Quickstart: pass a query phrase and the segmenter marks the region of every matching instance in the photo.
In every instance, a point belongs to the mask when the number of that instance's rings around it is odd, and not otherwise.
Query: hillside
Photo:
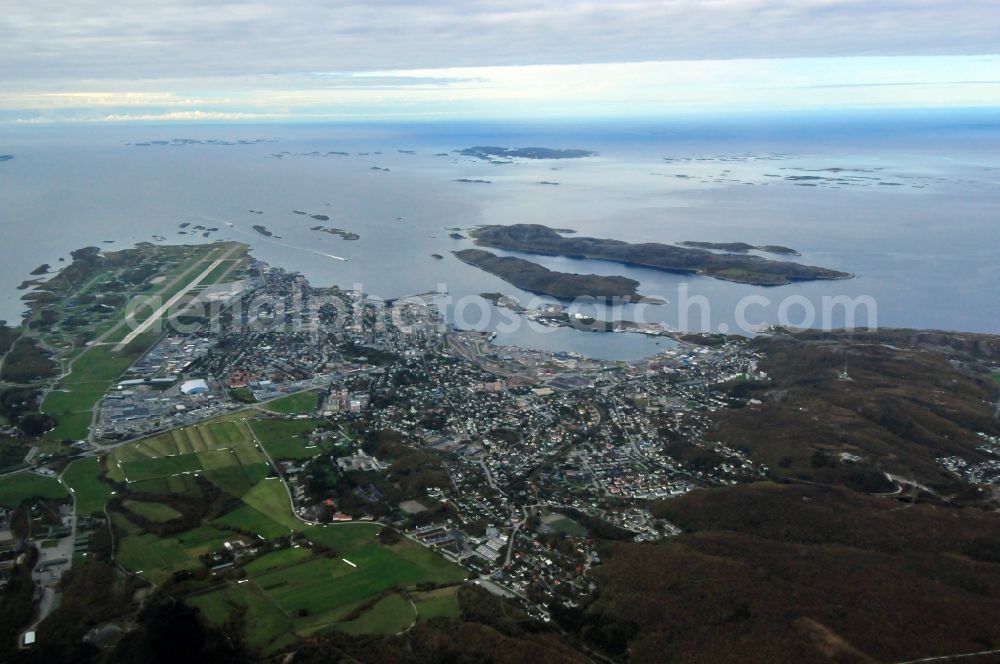
[[[1000,338],[982,335],[891,330],[851,335],[842,332],[777,335],[755,340],[771,382],[759,385],[740,383],[729,391],[746,406],[716,412],[705,438],[748,450],[752,458],[769,464],[772,482],[694,490],[686,496],[654,504],[653,513],[678,525],[684,533],[659,544],[607,543],[604,566],[595,571],[600,593],[591,605],[559,615],[560,623],[612,653],[628,654],[628,662],[734,662],[757,661],[864,662],[898,661],[1000,648],[1000,627],[992,617],[1000,613],[1000,514],[996,510],[997,492],[969,483],[945,469],[936,457],[956,455],[975,463],[990,456],[981,433],[1000,434],[994,410],[1000,387],[993,378],[1000,355]],[[841,379],[846,359],[849,380]]]
[[[710,438],[749,450],[753,458],[769,466],[774,477],[852,486],[875,492],[885,490],[877,485],[867,486],[874,475],[888,471],[948,494],[962,489],[960,481],[937,461],[938,457],[959,456],[974,464],[991,458],[978,448],[985,442],[979,434],[1000,435],[1000,421],[994,415],[994,405],[1000,397],[1000,386],[989,376],[989,356],[958,348],[996,348],[983,339],[962,341],[952,334],[931,345],[932,333],[889,332],[851,337],[819,334],[772,336],[754,342],[767,356],[761,365],[771,380],[767,384],[738,386],[733,394],[762,403],[718,412]],[[840,379],[846,365],[848,380]]]
[[[729,662],[768,661],[855,662],[893,661],[1000,647],[1000,627],[993,618],[1000,610],[1000,522],[995,513],[920,505],[907,508],[895,501],[863,496],[841,489],[796,485],[761,484],[695,492],[659,506],[659,512],[682,526],[687,533],[660,545],[611,544],[607,563],[596,575],[603,592],[579,621],[614,621],[628,628],[631,662]]]

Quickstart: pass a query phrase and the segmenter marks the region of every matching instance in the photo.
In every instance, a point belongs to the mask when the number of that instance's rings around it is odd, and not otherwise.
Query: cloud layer
[[[222,0],[65,0],[57,5],[12,0],[0,15],[0,109],[8,120],[14,110],[57,115],[76,109],[103,108],[102,116],[121,117],[120,110],[140,106],[139,115],[186,112],[275,114],[366,107],[384,101],[445,105],[449,98],[468,103],[510,98],[522,84],[529,99],[557,81],[541,66],[739,60],[738,74],[761,74],[760,86],[798,87],[818,76],[818,85],[853,85],[859,81],[827,78],[815,63],[840,61],[803,59],[855,56],[970,56],[1000,52],[1000,0],[968,0],[959,5],[938,0],[511,0],[501,3],[475,3],[453,0],[236,1]],[[661,90],[662,100],[692,96],[700,104],[707,70],[708,85],[726,85],[724,78],[697,63],[684,67],[662,65],[658,75],[637,65],[610,72],[597,66],[590,78],[574,68],[559,89],[571,99],[583,88],[589,98],[603,85],[613,100],[627,97],[620,77],[670,88],[662,73],[668,73],[679,88]],[[813,62],[788,81],[773,80],[774,66],[746,64],[756,60]],[[995,71],[978,72],[984,86],[997,79]],[[912,87],[914,81],[890,79],[882,82]],[[961,81],[967,72],[956,69],[951,78]]]

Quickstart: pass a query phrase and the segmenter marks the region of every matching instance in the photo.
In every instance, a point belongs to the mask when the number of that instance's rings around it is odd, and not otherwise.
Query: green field
[[[86,457],[72,463],[66,470],[63,476],[63,481],[73,489],[76,499],[77,514],[82,516],[101,511],[114,490],[111,485],[100,480],[102,471],[99,457]]]
[[[25,472],[0,479],[0,506],[11,508],[16,507],[24,501],[31,498],[58,499],[69,496],[64,487],[56,478],[45,477],[32,473]]]
[[[239,498],[270,473],[270,467],[251,435],[245,423],[238,421],[213,421],[170,431],[129,445],[118,447],[109,456],[109,475],[112,479],[140,485],[146,493],[174,493],[169,484],[200,474],[226,492]],[[157,485],[155,490],[146,483],[165,479],[169,485]]]
[[[993,379],[998,383],[1000,383],[1000,372],[996,372],[992,374]]]
[[[180,512],[167,505],[160,503],[131,500],[125,500],[124,505],[130,511],[153,522],[167,522],[182,516]]]
[[[458,618],[460,614],[460,609],[457,597],[458,585],[413,595],[413,600],[416,605],[419,619],[426,620],[439,617]]]
[[[230,620],[235,610],[244,609],[244,637],[247,643],[252,649],[265,653],[276,651],[294,643],[297,639],[292,633],[292,620],[270,602],[266,596],[254,586],[248,583],[228,587],[223,590],[188,598],[186,602],[198,608],[209,623],[220,627]]]
[[[143,530],[141,527],[131,521],[122,513],[113,511],[110,513],[112,524],[119,529],[126,535],[138,535],[142,534]]]
[[[257,534],[267,539],[271,539],[288,534],[290,529],[286,526],[281,524],[257,509],[248,505],[242,505],[236,509],[216,519],[211,523],[223,527],[228,527]]]
[[[268,516],[276,522],[290,530],[301,530],[303,523],[293,515],[288,494],[282,482],[277,478],[269,478],[258,483],[241,498],[248,505]]]
[[[311,617],[304,623],[312,627],[335,622],[365,600],[390,589],[428,581],[440,583],[455,582],[465,578],[464,571],[416,544],[407,541],[388,548],[367,537],[378,530],[352,526],[316,527],[307,534],[312,539],[320,542],[317,531],[347,530],[358,531],[347,537],[325,538],[327,546],[334,544],[335,557],[318,559],[255,578],[254,582],[283,609],[294,612],[305,609]]]
[[[415,621],[416,617],[413,606],[396,592],[383,598],[357,618],[336,625],[335,629],[349,634],[379,634],[390,635],[403,631]]]
[[[233,537],[232,533],[206,526],[202,526],[170,537],[158,537],[150,533],[128,535],[119,542],[116,558],[125,567],[146,577],[157,583],[167,580],[174,572],[182,570],[195,570],[202,566],[199,555],[222,549],[224,541]]]
[[[272,552],[259,557],[245,566],[245,570],[250,577],[254,576],[299,562],[311,558],[313,554],[309,549],[301,547],[287,548]]]
[[[308,391],[292,394],[269,402],[263,405],[264,408],[273,412],[290,415],[311,413],[316,410],[319,398],[319,394],[314,391]]]
[[[298,460],[311,458],[321,451],[320,446],[310,447],[311,443],[308,438],[308,434],[315,430],[322,421],[317,419],[291,420],[259,419],[248,422],[263,446],[273,458]]]
[[[391,547],[380,544],[377,535],[383,526],[365,521],[312,527],[294,516],[287,489],[279,478],[268,475],[270,468],[245,422],[231,416],[208,423],[175,430],[117,448],[108,454],[107,467],[110,475],[129,480],[128,491],[159,494],[196,492],[195,472],[241,501],[225,513],[195,529],[164,537],[145,532],[116,513],[113,518],[121,533],[116,559],[124,566],[160,584],[177,571],[202,568],[200,556],[221,550],[224,542],[237,536],[235,531],[259,536],[264,550],[244,563],[247,582],[187,598],[210,623],[221,624],[230,619],[234,609],[243,608],[245,640],[260,655],[276,652],[306,636],[331,629],[356,634],[391,634],[407,628],[416,619],[412,605],[393,589],[410,588],[421,583],[451,584],[464,580],[466,571],[407,539]],[[320,422],[313,420],[261,420],[252,421],[253,430],[267,449],[304,449],[305,437]],[[453,593],[419,593],[427,617],[454,615],[458,608]],[[126,507],[150,520],[166,520],[177,512],[153,499],[127,498]],[[327,548],[315,552],[306,545],[268,550],[264,541],[287,536],[294,531]]]

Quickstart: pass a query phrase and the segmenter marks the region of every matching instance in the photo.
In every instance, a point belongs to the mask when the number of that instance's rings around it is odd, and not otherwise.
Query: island
[[[490,273],[523,290],[560,299],[572,299],[582,297],[606,298],[615,297],[627,302],[660,302],[637,294],[636,289],[639,282],[625,277],[556,272],[537,264],[520,258],[499,256],[481,249],[467,249],[452,252],[459,260]]]
[[[444,257],[441,255],[436,253],[432,253],[431,256],[433,258],[436,260],[443,260]]]
[[[318,221],[329,221],[330,217],[326,215],[322,214],[312,214],[311,218]]]
[[[31,276],[36,276],[43,275],[48,273],[50,269],[50,265],[45,262],[30,272]]]
[[[519,158],[526,159],[568,159],[595,156],[596,152],[580,149],[557,149],[537,147],[510,148],[494,146],[475,146],[458,151],[459,155],[474,157],[486,160]]]
[[[344,240],[352,241],[357,240],[361,237],[356,233],[333,227],[313,226],[310,230],[339,236]]]
[[[757,256],[716,254],[706,250],[656,243],[644,243],[634,244],[616,240],[587,237],[564,237],[554,229],[539,224],[516,224],[511,226],[492,225],[479,227],[470,233],[478,245],[513,251],[587,259],[605,260],[670,272],[698,274],[732,282],[762,286],[786,285],[795,282],[853,278],[852,274],[830,269],[762,258]]]
[[[474,183],[491,184],[491,180],[479,179],[463,178],[459,178],[455,180],[455,182],[468,183]]]
[[[742,242],[732,242],[728,243],[712,242],[685,241],[677,244],[687,247],[721,251],[733,253],[745,253],[752,250],[782,255],[801,256],[801,253],[794,249],[779,245],[752,245]]]
[[[466,239],[467,239],[466,236],[465,236],[460,233],[456,232],[452,232],[448,234],[451,239],[459,240]]]
[[[3,154],[1,155],[0,156],[0,162],[12,160],[15,156],[11,154]]]
[[[252,227],[255,231],[264,236],[268,237],[272,237],[273,233],[264,226],[255,224]]]

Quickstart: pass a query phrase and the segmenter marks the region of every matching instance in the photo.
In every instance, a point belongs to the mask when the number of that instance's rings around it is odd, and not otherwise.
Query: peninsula
[[[775,286],[804,281],[845,279],[852,278],[851,274],[830,269],[762,258],[757,256],[716,254],[704,249],[681,247],[659,243],[644,243],[634,244],[616,240],[585,237],[564,237],[554,229],[539,224],[517,224],[508,226],[492,225],[480,227],[470,233],[478,245],[508,250],[540,254],[605,260],[671,272],[699,274],[732,282],[763,286]]]
[[[488,272],[519,288],[531,292],[563,299],[571,299],[579,297],[617,297],[634,302],[658,302],[656,299],[646,298],[635,292],[639,282],[625,277],[557,272],[523,259],[512,257],[501,257],[487,251],[476,249],[466,249],[452,252],[459,260]]]

